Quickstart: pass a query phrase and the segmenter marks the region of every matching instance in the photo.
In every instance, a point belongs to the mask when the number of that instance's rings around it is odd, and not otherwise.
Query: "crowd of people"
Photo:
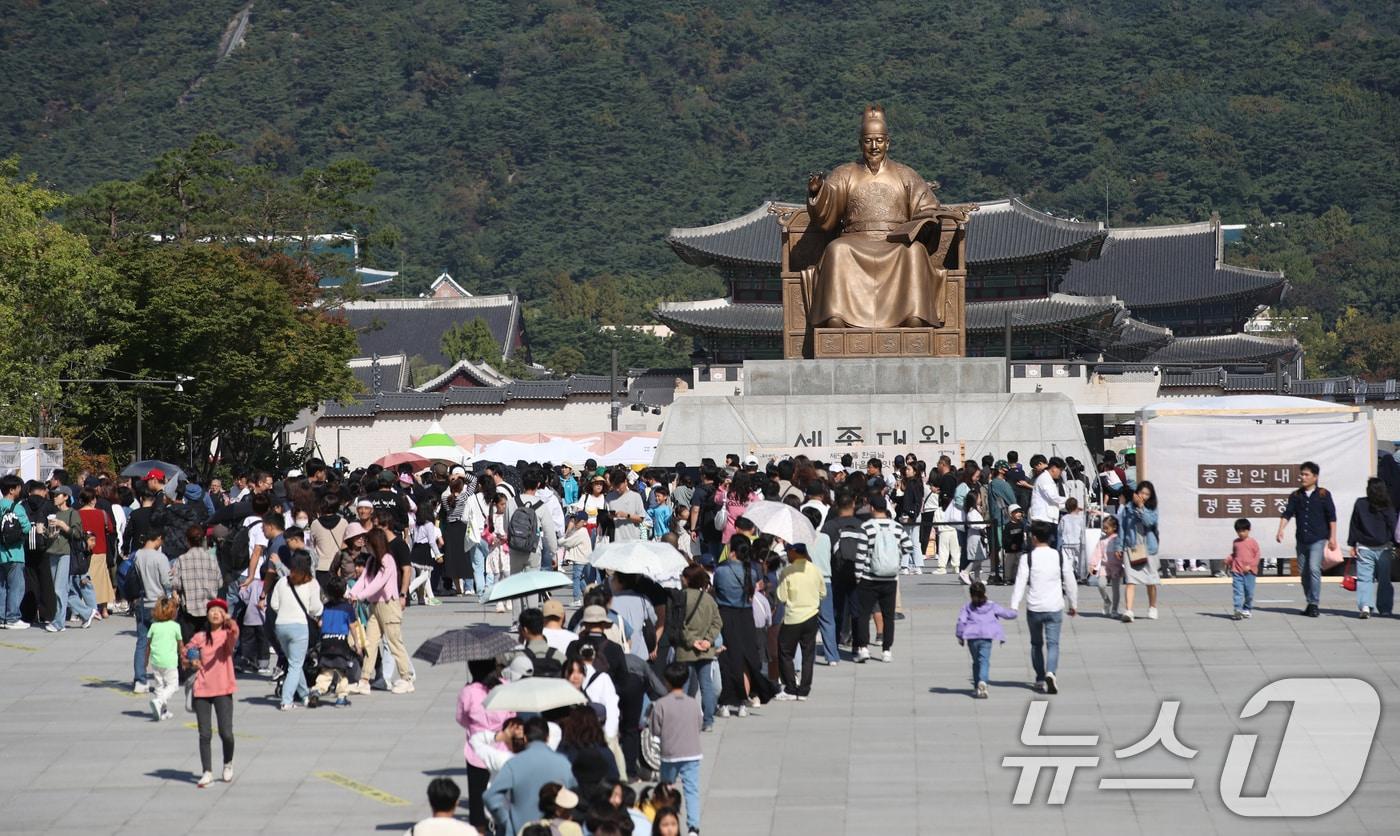
[[[1157,619],[1161,578],[1195,570],[1231,576],[1235,619],[1249,619],[1261,551],[1243,519],[1227,560],[1163,561],[1155,488],[1137,478],[1132,458],[1106,453],[1090,472],[1076,460],[1032,455],[1026,468],[1012,450],[1001,459],[923,462],[911,454],[883,462],[740,459],[644,470],[573,463],[341,470],[315,460],[279,478],[265,472],[235,473],[230,491],[155,468],[128,482],[100,474],[54,472],[47,483],[0,477],[0,601],[5,629],[81,629],[123,613],[136,623],[131,687],[148,695],[153,721],[168,719],[179,693],[198,720],[202,788],[214,781],[211,740],[218,727],[224,782],[233,780],[233,699],[240,677],[264,679],[282,710],[349,705],[356,695],[413,693],[416,674],[401,632],[406,610],[451,598],[484,601],[492,586],[512,574],[555,568],[572,576],[572,614],[555,598],[498,602],[520,631],[517,652],[471,662],[455,718],[464,729],[468,824],[481,832],[619,833],[700,831],[701,735],[770,701],[806,701],[814,695],[814,666],[893,660],[902,575],[954,572],[970,599],[958,615],[954,635],[970,651],[972,696],[987,698],[991,649],[1024,601],[1036,691],[1056,694],[1061,621],[1078,613],[1080,586],[1097,587],[1105,615],[1133,623],[1138,586],[1146,588],[1146,619]],[[1352,510],[1348,534],[1360,618],[1391,612],[1390,563],[1396,536],[1396,514],[1384,479],[1373,479]],[[1279,521],[1278,540],[1293,522],[1308,616],[1318,615],[1320,573],[1329,553],[1338,552],[1336,508],[1309,461]],[[527,677],[561,677],[585,695],[585,705],[533,716],[490,711],[484,705],[493,688]],[[598,572],[589,559],[597,546],[641,540],[664,542],[684,558],[685,570],[665,577]],[[758,502],[785,503],[810,522],[815,537],[787,542],[755,525],[748,515]],[[459,789],[436,783],[429,793],[435,812]],[[990,587],[1012,585],[1009,608],[991,600]],[[659,782],[638,800],[631,789],[645,778]]]

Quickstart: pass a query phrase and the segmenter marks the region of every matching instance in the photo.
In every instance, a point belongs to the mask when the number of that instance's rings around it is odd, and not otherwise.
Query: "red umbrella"
[[[432,460],[424,457],[415,452],[409,450],[388,454],[378,459],[373,463],[385,468],[393,468],[406,463],[416,468],[424,468],[432,465]]]

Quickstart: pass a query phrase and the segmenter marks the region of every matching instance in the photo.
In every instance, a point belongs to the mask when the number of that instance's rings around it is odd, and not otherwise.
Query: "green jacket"
[[[0,517],[2,517],[13,509],[21,524],[24,533],[28,535],[31,530],[31,524],[24,506],[16,501],[0,499]],[[25,558],[25,542],[9,547],[0,546],[0,564],[16,562],[23,563]]]
[[[675,649],[675,661],[683,663],[711,660],[717,656],[717,650],[713,645],[719,635],[723,625],[718,606],[711,594],[688,588],[685,592],[685,604],[683,612],[676,615],[682,619],[682,636],[680,644]],[[706,651],[696,651],[693,644],[701,639],[711,641],[711,647]]]

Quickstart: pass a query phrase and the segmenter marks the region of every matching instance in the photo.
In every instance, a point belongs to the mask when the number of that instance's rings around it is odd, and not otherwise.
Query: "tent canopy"
[[[1150,420],[1154,418],[1170,416],[1207,416],[1214,415],[1236,417],[1295,415],[1353,415],[1361,410],[1355,405],[1330,403],[1307,398],[1271,395],[1244,395],[1177,399],[1160,401],[1145,405],[1137,411],[1139,420]]]

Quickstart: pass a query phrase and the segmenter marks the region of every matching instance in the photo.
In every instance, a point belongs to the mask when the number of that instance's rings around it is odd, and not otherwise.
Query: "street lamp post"
[[[124,378],[114,379],[58,379],[59,383],[99,384],[116,385],[172,385],[176,393],[184,392],[183,383],[195,380],[193,376],[177,374],[173,379]],[[139,394],[136,399],[136,431],[135,457],[138,462],[143,459],[143,400]],[[190,452],[192,458],[193,454],[192,448]]]

